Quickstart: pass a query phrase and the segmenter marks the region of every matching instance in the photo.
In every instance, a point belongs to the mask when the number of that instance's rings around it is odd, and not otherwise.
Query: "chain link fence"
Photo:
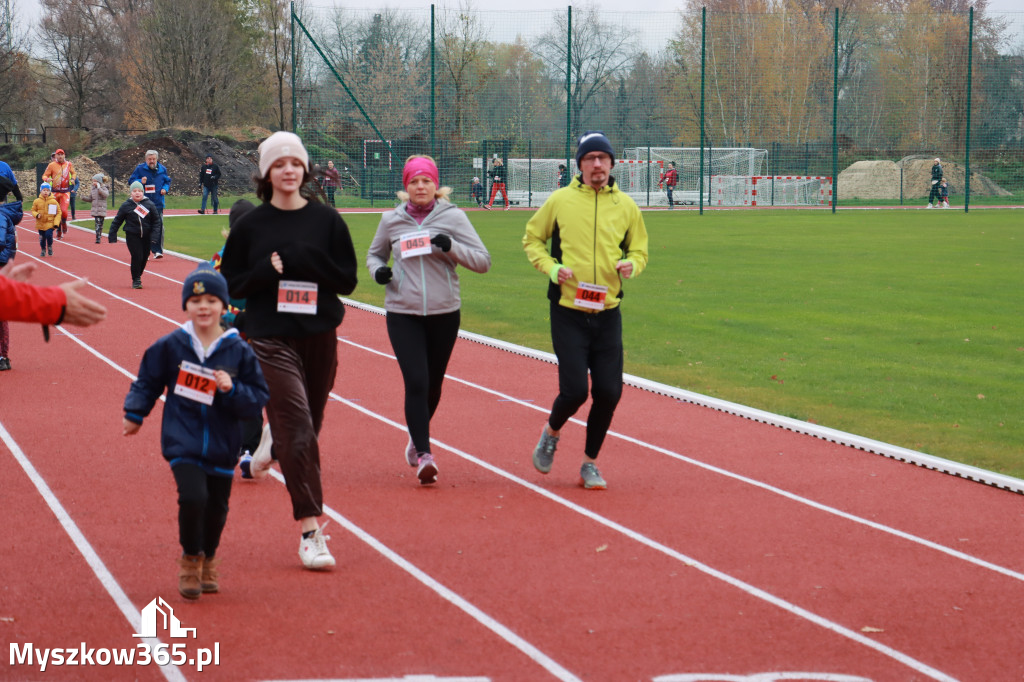
[[[931,169],[938,156],[954,204],[1024,202],[1024,13],[853,14],[815,8],[805,12],[782,9],[772,14],[611,12],[569,7],[542,12],[452,9],[362,11],[308,7],[293,17],[293,121],[318,166],[332,161],[340,172],[340,201],[393,204],[404,160],[412,153],[433,155],[458,204],[474,205],[473,179],[479,179],[484,202],[491,200],[490,175],[498,158],[512,206],[537,206],[575,170],[574,141],[584,130],[604,130],[617,151],[616,181],[642,205],[667,205],[662,175],[674,162],[680,177],[674,200],[703,205],[749,202],[752,184],[758,205],[923,204],[930,191]]]

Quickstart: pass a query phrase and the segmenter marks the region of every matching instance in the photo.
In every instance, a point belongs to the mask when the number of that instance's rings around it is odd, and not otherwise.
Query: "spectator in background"
[[[72,164],[65,159],[65,153],[63,149],[57,149],[54,154],[53,160],[47,167],[42,177],[43,182],[48,184],[60,207],[60,223],[54,227],[57,239],[62,240],[67,231],[67,218],[70,214],[70,193],[76,182],[77,175]]]
[[[947,183],[944,178],[939,185],[939,194],[938,199],[941,204],[942,208],[949,208],[948,197],[948,188]]]
[[[326,191],[328,203],[333,207],[335,206],[335,191],[340,187],[341,181],[340,174],[336,168],[333,161],[328,161],[327,169],[323,170],[324,187]]]
[[[558,169],[556,181],[556,189],[567,186],[569,181],[569,175],[565,164],[559,164]]]
[[[107,199],[109,195],[109,191],[106,186],[106,179],[102,173],[98,173],[92,177],[90,189],[88,194],[83,195],[82,200],[87,203],[91,204],[90,215],[94,218],[95,240],[96,244],[100,244],[107,210]]]
[[[171,179],[164,165],[158,162],[159,155],[156,150],[148,150],[145,155],[145,161],[137,166],[129,178],[129,184],[138,181],[143,185],[144,195],[152,203],[159,215],[160,219],[154,229],[151,248],[152,253],[156,259],[161,259],[163,255],[164,234],[162,218],[165,204],[165,197],[171,184]]]
[[[939,199],[939,183],[942,182],[944,173],[941,164],[940,159],[936,156],[931,171],[931,187],[929,195],[927,208],[933,208],[933,202]]]
[[[76,202],[77,194],[80,184],[80,180],[76,175],[74,182],[69,191],[69,197],[70,219],[75,221],[76,217]]]
[[[510,205],[506,189],[506,175],[504,166],[500,158],[494,158],[492,168],[488,173],[492,182],[492,189],[489,202],[483,207],[489,211],[493,206],[493,203],[499,191],[500,191],[504,199],[505,205],[505,210],[510,210]]]
[[[213,214],[217,215],[219,210],[218,187],[219,178],[221,177],[221,172],[218,165],[214,163],[212,156],[207,155],[205,162],[201,167],[199,171],[199,183],[202,189],[202,200],[201,207],[197,213],[205,215],[208,197],[212,199]]]
[[[483,184],[480,181],[479,177],[473,177],[471,185],[471,198],[475,200],[478,206],[481,207],[483,203],[485,192]]]
[[[669,168],[662,172],[660,181],[664,183],[667,196],[669,209],[674,209],[673,195],[673,191],[678,182],[678,173],[676,169],[676,165],[674,161],[669,161]]]

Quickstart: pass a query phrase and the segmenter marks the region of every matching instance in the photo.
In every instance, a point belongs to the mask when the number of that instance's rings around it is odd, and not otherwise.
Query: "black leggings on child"
[[[198,465],[188,462],[180,462],[171,468],[177,485],[179,511],[178,518],[180,543],[184,554],[194,556],[202,553],[208,558],[214,558],[226,521],[233,478],[208,474]]]

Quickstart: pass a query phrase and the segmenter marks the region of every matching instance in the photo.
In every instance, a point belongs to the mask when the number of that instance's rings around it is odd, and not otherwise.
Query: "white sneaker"
[[[933,205],[930,203],[929,203],[926,208],[931,209],[933,208]]]
[[[324,528],[328,525],[329,521],[317,529],[311,537],[302,539],[300,543],[299,556],[305,568],[315,570],[333,567],[337,564],[327,548],[326,541],[331,538],[323,533]]]
[[[405,453],[406,460],[410,467],[418,467],[418,452],[410,437],[409,441],[406,448]]]
[[[273,460],[271,455],[273,440],[268,422],[263,429],[260,442],[252,458],[250,465],[250,469],[251,477],[255,479],[261,479],[265,477],[270,469]]]

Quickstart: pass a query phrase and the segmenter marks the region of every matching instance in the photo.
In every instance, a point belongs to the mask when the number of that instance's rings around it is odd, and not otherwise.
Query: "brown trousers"
[[[323,498],[321,484],[321,465],[318,437],[323,421],[326,405],[335,380],[338,365],[336,331],[331,331],[304,338],[271,337],[250,339],[250,344],[258,358],[270,392],[267,413],[273,439],[273,453],[280,465],[292,503],[294,520],[321,516],[323,512]]]

